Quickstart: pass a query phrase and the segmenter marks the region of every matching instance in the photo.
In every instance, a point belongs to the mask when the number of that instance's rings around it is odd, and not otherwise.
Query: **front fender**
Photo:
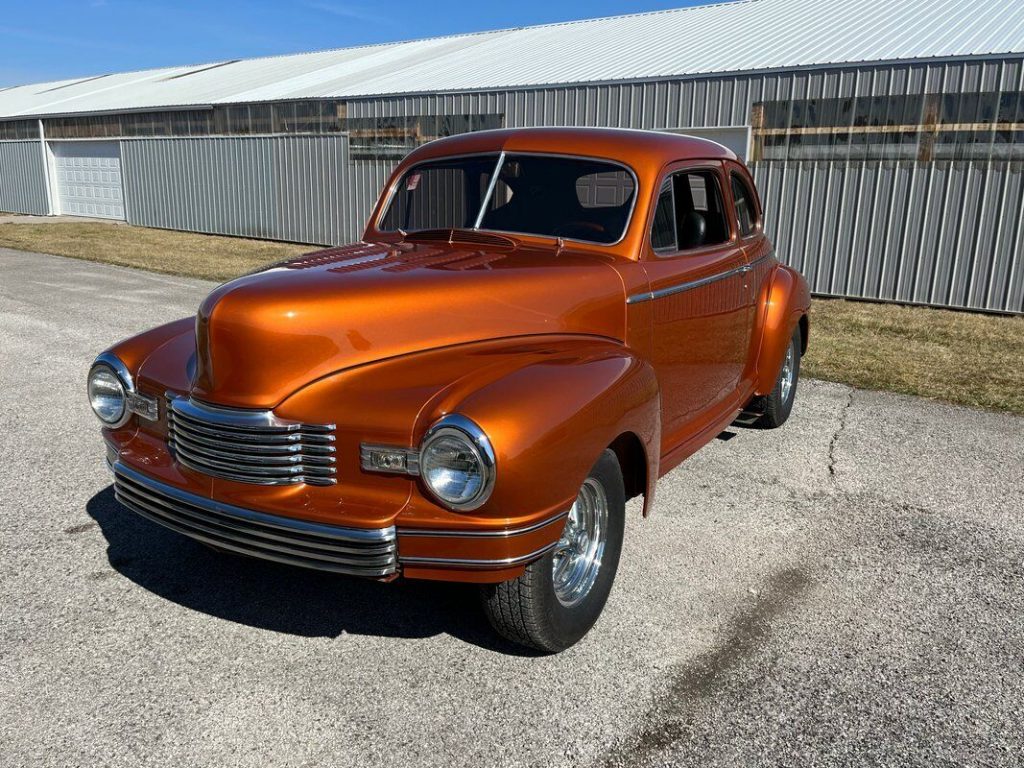
[[[519,364],[483,381],[469,376],[436,395],[420,413],[415,430],[420,435],[442,415],[457,412],[474,420],[489,435],[497,457],[497,479],[492,496],[480,512],[490,517],[515,518],[527,513],[538,516],[557,514],[572,504],[584,479],[603,450],[623,435],[634,436],[643,450],[645,498],[650,502],[658,472],[660,436],[660,394],[653,368],[619,343],[601,340],[575,340],[550,346],[520,360]],[[421,510],[414,500],[406,514],[410,517],[420,516]]]
[[[769,395],[774,387],[785,357],[787,348],[800,319],[808,313],[810,306],[810,293],[805,279],[800,273],[787,266],[779,266],[770,278],[770,285],[762,302],[763,321],[760,347],[757,359],[755,394],[760,395]]]

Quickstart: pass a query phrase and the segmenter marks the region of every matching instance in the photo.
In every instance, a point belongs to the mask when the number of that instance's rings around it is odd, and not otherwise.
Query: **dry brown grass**
[[[222,281],[245,273],[265,264],[315,250],[316,246],[300,245],[208,235],[94,222],[0,223],[0,246],[144,269],[169,274]]]
[[[950,401],[961,404],[1024,413],[1024,317],[993,316],[924,308],[822,299],[813,302],[811,322],[811,344],[803,365],[805,375],[871,389],[880,389]],[[317,249],[316,247],[89,222],[0,224],[0,246],[55,254],[178,275],[219,280],[229,279],[271,262]]]
[[[1024,317],[998,316],[916,307],[821,299],[812,303],[810,347],[802,365],[804,375],[870,389],[879,389],[927,397],[972,406],[1024,413]]]

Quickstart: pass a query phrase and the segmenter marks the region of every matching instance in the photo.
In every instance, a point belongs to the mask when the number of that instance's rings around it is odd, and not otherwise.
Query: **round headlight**
[[[124,423],[127,412],[127,402],[125,386],[113,369],[103,364],[96,364],[90,372],[88,382],[88,394],[91,407],[98,418],[108,426],[119,426]]]
[[[422,444],[420,456],[420,474],[430,492],[441,502],[452,509],[463,511],[473,510],[483,505],[490,495],[495,480],[495,464],[494,453],[486,435],[472,420],[453,414],[440,420],[428,431]]]

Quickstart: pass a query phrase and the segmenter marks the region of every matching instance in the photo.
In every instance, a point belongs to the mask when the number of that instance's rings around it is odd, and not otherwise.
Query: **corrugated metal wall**
[[[0,211],[18,213],[44,215],[49,214],[46,189],[45,171],[40,144],[36,139],[24,141],[0,141]]]
[[[346,136],[296,136],[277,136],[127,139],[120,142],[128,222],[145,226],[310,243],[329,244],[357,239],[361,233],[361,221],[343,213],[349,210],[347,173],[348,147]]]
[[[995,159],[984,161],[789,160],[752,162],[766,209],[766,226],[784,260],[802,270],[818,294],[882,299],[1024,313],[1024,163]],[[140,225],[327,244],[357,239],[395,160],[351,159],[345,136],[222,137],[123,139],[122,160],[128,220]],[[739,75],[670,81],[366,99],[347,102],[348,118],[399,117],[421,115],[502,115],[506,126],[587,125],[654,129],[749,125],[752,104],[763,101],[935,93],[1024,91],[1022,58],[1000,60],[913,63]],[[24,154],[25,167],[1,166],[0,207],[43,213],[45,205],[42,165],[36,142],[0,143],[0,165]]]
[[[953,307],[1024,312],[1024,244],[1021,214],[1024,209],[1024,174],[1019,163],[983,163],[952,161],[923,165],[915,163],[870,163],[861,161],[838,165],[827,163],[759,163],[755,170],[756,181],[771,206],[766,225],[780,255],[806,275],[814,294],[866,298]]]
[[[766,208],[766,225],[782,259],[803,271],[816,293],[1024,313],[1024,173],[1021,162],[992,161],[838,161],[786,160],[751,163]],[[772,73],[675,81],[362,100],[348,103],[349,117],[403,116],[421,114],[503,114],[506,126],[583,125],[656,129],[695,126],[736,126],[750,123],[750,106],[761,101],[852,96],[1024,90],[1024,67],[1019,57],[1005,60],[920,63]],[[357,160],[351,176],[353,216],[366,217],[395,162]]]

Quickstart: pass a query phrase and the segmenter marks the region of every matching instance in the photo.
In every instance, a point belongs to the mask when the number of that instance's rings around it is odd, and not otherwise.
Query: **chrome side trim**
[[[420,537],[455,537],[478,538],[506,538],[526,534],[541,529],[566,518],[568,514],[567,510],[539,522],[518,528],[493,531],[442,529],[430,530],[432,529],[399,528],[397,532],[399,536]]]
[[[539,558],[551,551],[558,545],[558,540],[528,554],[514,558],[494,559],[437,558],[431,557],[400,557],[400,562],[404,565],[434,565],[489,569],[511,567],[530,562]]]
[[[739,267],[696,280],[682,283],[651,291],[630,295],[627,299],[626,304],[635,304],[667,297],[705,286],[724,279],[749,271],[749,266],[745,264]]]
[[[692,281],[686,282],[652,291],[643,292],[631,295],[626,300],[626,304],[634,304],[662,298],[705,286],[738,274],[744,274],[750,272],[757,264],[774,256],[774,251],[751,262],[729,270]]]
[[[172,487],[136,471],[118,461],[114,463],[116,498],[130,510],[172,530],[211,545],[259,558],[303,567],[361,576],[382,577],[397,572],[396,534],[393,526],[377,529],[350,528],[282,517],[223,503]]]

